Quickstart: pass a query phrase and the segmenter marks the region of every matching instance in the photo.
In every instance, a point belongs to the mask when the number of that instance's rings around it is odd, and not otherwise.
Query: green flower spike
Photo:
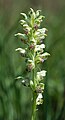
[[[46,33],[47,29],[45,28],[40,28],[41,23],[45,17],[41,15],[40,16],[40,12],[42,11],[38,10],[35,12],[31,7],[30,10],[27,16],[25,13],[21,13],[22,19],[21,18],[20,23],[23,29],[23,33],[18,33],[14,35],[17,36],[18,36],[25,45],[26,43],[26,48],[17,48],[16,51],[18,51],[21,55],[25,59],[26,69],[29,74],[30,78],[22,77],[24,76],[17,77],[17,79],[22,79],[22,84],[27,87],[31,87],[30,88],[32,92],[32,115],[31,120],[35,120],[36,118],[35,114],[37,107],[37,105],[39,105],[43,103],[43,97],[42,93],[44,92],[44,78],[46,75],[46,71],[44,70],[39,70],[42,68],[39,68],[39,64],[43,62],[47,59],[50,54],[46,52],[44,52],[45,47],[45,43],[44,45],[43,42],[46,36],[47,36]]]

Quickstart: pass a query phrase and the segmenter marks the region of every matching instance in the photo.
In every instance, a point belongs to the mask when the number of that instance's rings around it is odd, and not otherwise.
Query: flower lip
[[[19,51],[21,53],[25,54],[25,50],[21,48],[17,48],[16,50],[15,48],[15,51]]]
[[[39,45],[36,45],[35,47],[35,51],[43,51],[43,48],[45,48],[45,45],[43,44]]]
[[[41,99],[43,98],[42,93],[39,93],[37,98],[36,101],[37,106],[38,105],[42,104],[43,100]]]
[[[47,71],[43,70],[39,72],[37,72],[37,75],[45,76]]]

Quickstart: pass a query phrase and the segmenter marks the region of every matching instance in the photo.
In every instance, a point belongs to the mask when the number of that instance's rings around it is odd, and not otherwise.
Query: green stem
[[[37,93],[33,92],[33,99],[32,112],[32,120],[35,120],[36,118],[36,94]]]
[[[33,97],[32,110],[32,119],[30,120],[35,120],[36,118],[36,92],[35,91],[31,92],[33,93]],[[36,82],[35,84],[35,67],[32,72],[32,77],[34,85],[34,89],[36,85],[35,86]],[[33,54],[33,59],[35,65],[35,51]]]

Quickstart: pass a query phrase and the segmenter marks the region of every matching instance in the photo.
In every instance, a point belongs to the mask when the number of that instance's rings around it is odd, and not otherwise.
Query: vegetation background
[[[65,120],[65,73],[65,0],[0,0],[0,120],[30,120],[31,114],[31,93],[29,89],[21,85],[21,81],[17,81],[14,79],[18,76],[23,74],[26,75],[25,67],[25,63],[23,59],[15,52],[15,48],[19,47],[23,46],[22,45],[21,41],[14,37],[14,34],[20,31],[22,32],[22,29],[20,25],[19,26],[19,21],[21,18],[20,13],[23,12],[28,12],[30,7],[31,7],[35,10],[39,9],[43,10],[41,14],[45,15],[46,18],[44,20],[42,24],[42,27],[46,27],[48,30],[48,35],[45,40],[46,47],[46,51],[48,51],[51,55],[48,59],[41,67],[45,68],[46,71],[47,69],[47,75],[45,81],[44,101],[44,104],[40,106],[39,107],[38,113],[37,116],[37,120]]]

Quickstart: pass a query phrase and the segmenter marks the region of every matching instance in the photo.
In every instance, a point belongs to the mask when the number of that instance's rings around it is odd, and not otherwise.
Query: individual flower
[[[17,51],[22,55],[20,56],[25,57],[26,56],[26,52],[25,49],[19,48],[17,48],[16,51]]]
[[[36,45],[32,44],[29,46],[29,50],[30,48],[31,50],[35,48],[35,46]]]
[[[28,35],[29,32],[28,29],[24,29],[25,34]]]
[[[37,93],[42,93],[44,89],[44,83],[39,83],[39,85],[37,85],[36,90]]]
[[[45,60],[41,57],[39,56],[41,55],[37,55],[35,60],[37,64],[38,63],[43,63],[44,61]]]
[[[34,27],[35,28],[33,29],[38,30],[38,26],[35,22]]]
[[[15,35],[15,36],[19,36],[20,39],[27,40],[29,38],[25,35],[27,34],[18,33],[16,34]]]
[[[44,37],[47,36],[45,33],[47,29],[45,28],[41,28],[43,29],[38,29],[35,33],[35,37],[38,41],[39,40],[46,38]]]
[[[39,105],[43,103],[43,98],[42,93],[38,93],[38,95],[36,101],[36,105]]]
[[[36,39],[34,37],[30,39],[30,43],[35,45],[36,47]]]
[[[35,52],[39,52],[37,51],[42,52],[43,52],[43,50],[45,47],[45,45],[43,44],[39,45],[36,45],[35,48]]]
[[[34,69],[35,66],[33,60],[28,60],[27,63],[27,70],[30,71],[33,69]]]
[[[43,79],[46,75],[46,71],[45,70],[41,70],[43,71],[37,72],[37,78],[39,81]]]
[[[35,34],[35,35],[39,35],[39,37],[41,33],[42,34],[44,35],[47,29],[45,28],[41,28],[43,29],[38,29]]]
[[[50,54],[46,52],[42,54],[40,54],[40,58],[44,60],[45,60],[49,57],[47,56],[50,56]]]

